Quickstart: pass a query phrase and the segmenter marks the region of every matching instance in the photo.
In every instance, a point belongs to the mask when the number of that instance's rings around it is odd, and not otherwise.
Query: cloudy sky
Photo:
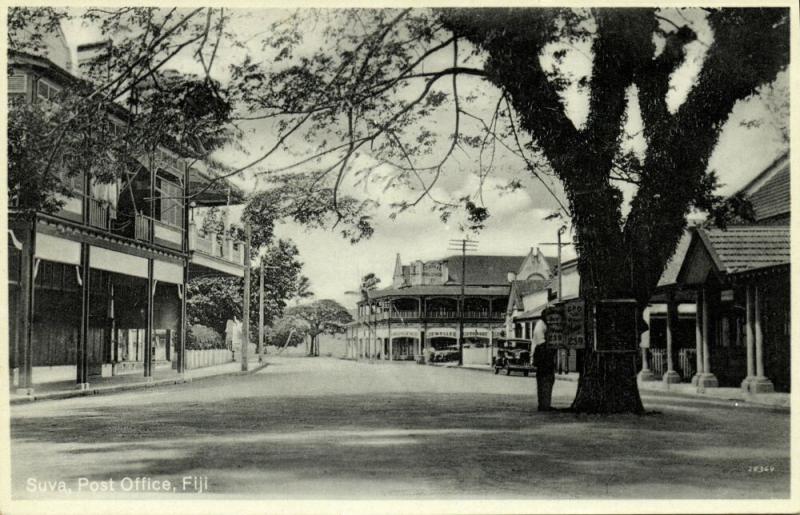
[[[432,259],[448,255],[448,241],[465,236],[459,230],[457,217],[445,224],[431,210],[432,204],[428,199],[392,220],[388,204],[396,200],[414,198],[418,192],[406,187],[385,188],[393,173],[379,168],[369,181],[360,181],[352,175],[346,177],[342,187],[343,191],[358,198],[379,200],[381,205],[374,214],[375,235],[353,246],[336,231],[309,230],[292,223],[281,224],[277,229],[278,236],[294,240],[300,249],[305,274],[311,279],[313,290],[318,298],[332,298],[351,306],[356,298],[345,293],[357,288],[360,279],[365,273],[374,272],[381,278],[383,287],[390,284],[396,254],[400,254],[404,262],[416,259]],[[480,254],[523,255],[531,248],[554,241],[560,222],[543,220],[558,207],[550,195],[535,179],[520,174],[524,164],[517,158],[502,153],[498,157],[497,173],[486,180],[482,186],[483,200],[491,215],[478,237]],[[710,169],[716,170],[723,182],[722,194],[734,192],[775,159],[783,148],[780,132],[771,121],[762,98],[754,98],[737,105],[722,133],[719,144],[710,162]],[[235,62],[248,52],[256,59],[270,58],[260,50],[258,35],[264,31],[269,22],[286,13],[273,9],[235,12],[234,21],[236,31],[249,45],[245,48],[221,48],[214,75],[223,81],[227,64]],[[689,59],[673,78],[669,101],[674,108],[680,105],[700,67],[710,33],[702,17],[691,11],[683,11],[680,15],[691,19],[700,39],[689,48]],[[477,176],[458,172],[474,164],[477,156],[465,154],[458,156],[448,175],[434,187],[430,194],[435,198],[446,199],[475,194],[479,190]],[[269,125],[253,123],[244,143],[252,152],[247,155],[230,151],[222,158],[234,166],[244,163],[274,142],[274,133]],[[98,34],[90,27],[75,22],[64,25],[70,46],[96,40]],[[575,89],[565,99],[567,112],[576,125],[580,125],[586,117],[586,99]],[[590,51],[586,48],[570,52],[567,58],[572,73],[577,77],[591,72]],[[191,55],[173,60],[168,67],[185,72],[200,72]],[[636,136],[640,122],[634,110],[627,128],[633,148],[643,144]],[[500,187],[512,177],[521,177],[525,188],[509,193],[501,193]],[[263,182],[247,177],[239,183],[247,192],[262,187]],[[485,96],[485,106],[495,105],[496,97],[490,90]],[[784,73],[775,92],[782,94],[788,80]],[[555,246],[541,246],[545,254],[555,255]],[[767,120],[757,126],[743,123],[751,120]],[[568,247],[565,251],[565,259],[573,257],[575,253]],[[475,83],[471,87],[486,89],[485,85]]]

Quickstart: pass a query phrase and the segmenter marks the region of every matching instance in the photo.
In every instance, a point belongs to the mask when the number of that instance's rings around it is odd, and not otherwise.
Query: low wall
[[[233,356],[231,351],[226,349],[211,349],[207,350],[186,350],[186,369],[194,369],[223,364],[228,363],[233,361]]]
[[[463,364],[482,365],[487,365],[491,364],[491,348],[488,346],[484,348],[474,347],[470,348],[466,347],[463,348]]]

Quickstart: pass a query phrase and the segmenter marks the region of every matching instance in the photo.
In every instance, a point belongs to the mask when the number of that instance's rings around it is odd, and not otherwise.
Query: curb
[[[244,371],[224,372],[217,374],[211,374],[198,377],[184,377],[126,384],[102,387],[92,388],[85,390],[79,390],[37,394],[10,399],[9,404],[14,405],[26,404],[38,401],[57,400],[72,398],[111,394],[119,392],[152,388],[156,387],[190,383],[210,378],[225,376],[242,376],[252,374],[265,369],[270,363],[263,363],[251,370]]]

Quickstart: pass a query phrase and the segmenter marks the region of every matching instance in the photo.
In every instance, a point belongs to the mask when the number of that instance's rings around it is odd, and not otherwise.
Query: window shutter
[[[27,90],[27,79],[26,75],[11,75],[8,80],[8,93],[25,93]]]
[[[27,76],[24,74],[14,74],[8,77],[8,93],[25,93],[27,90]]]

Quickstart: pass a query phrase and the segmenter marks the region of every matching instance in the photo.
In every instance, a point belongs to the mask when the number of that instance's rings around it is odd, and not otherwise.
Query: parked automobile
[[[501,338],[495,341],[493,351],[492,364],[495,374],[499,374],[500,370],[504,370],[506,375],[510,375],[512,371],[522,372],[525,377],[536,370],[532,364],[531,341],[524,339],[520,339]]]
[[[459,348],[454,346],[431,350],[430,361],[433,362],[450,362],[459,360]]]

